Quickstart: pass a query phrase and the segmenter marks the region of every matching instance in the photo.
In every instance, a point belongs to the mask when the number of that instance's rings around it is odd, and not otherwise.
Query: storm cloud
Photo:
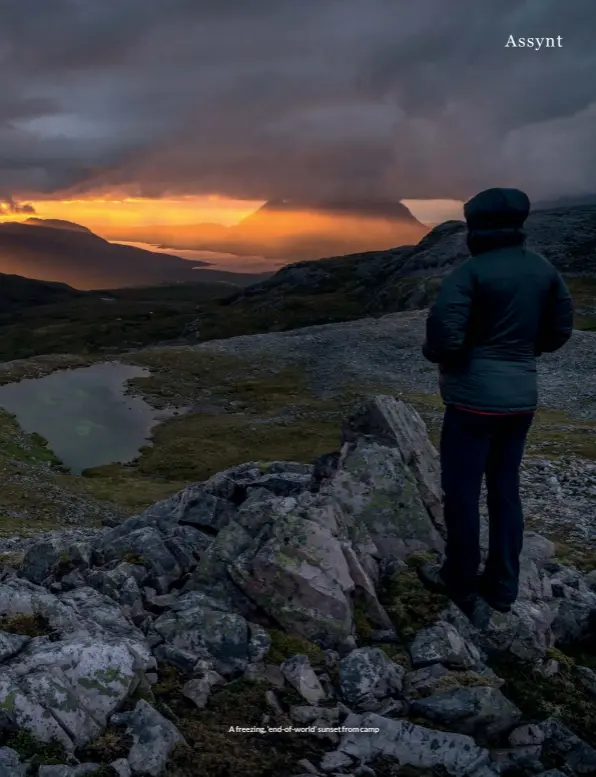
[[[518,185],[539,198],[596,191],[596,56],[593,0],[504,0],[492,5],[471,0],[107,0],[4,0],[0,7],[0,53],[4,86],[0,92],[0,199],[10,204],[29,199],[107,191],[147,197],[210,193],[254,200],[285,196],[313,200],[324,198],[466,198],[483,186]],[[504,48],[509,36],[563,36],[562,48],[536,50]]]

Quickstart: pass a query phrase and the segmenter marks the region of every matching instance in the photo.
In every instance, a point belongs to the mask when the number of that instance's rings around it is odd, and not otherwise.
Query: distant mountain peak
[[[243,219],[239,224],[246,224],[256,219],[260,219],[270,214],[284,212],[309,212],[324,215],[386,219],[422,225],[405,205],[399,201],[377,200],[357,200],[353,199],[333,200],[301,200],[289,198],[276,198],[267,201],[256,211]]]
[[[23,223],[32,226],[36,226],[88,233],[93,233],[88,228],[70,221],[58,219],[44,219],[32,217],[25,220]]]

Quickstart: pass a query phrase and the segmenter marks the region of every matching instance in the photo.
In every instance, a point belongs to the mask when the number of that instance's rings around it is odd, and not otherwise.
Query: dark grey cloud
[[[519,185],[538,198],[596,190],[596,48],[593,44],[594,0],[503,0],[493,7],[472,0],[138,0],[6,0],[0,6],[0,63],[7,88],[0,91],[0,200],[117,188],[145,196],[212,192],[243,198],[353,196],[357,198],[469,197],[478,188],[495,185]],[[536,50],[504,48],[508,36],[563,36],[563,48]]]

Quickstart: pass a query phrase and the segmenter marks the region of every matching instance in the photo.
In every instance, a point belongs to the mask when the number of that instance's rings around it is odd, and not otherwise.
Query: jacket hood
[[[530,211],[530,201],[527,195],[520,190],[508,188],[491,188],[481,192],[468,201],[464,207],[464,214],[469,230],[475,230],[488,231],[504,229],[521,229]]]

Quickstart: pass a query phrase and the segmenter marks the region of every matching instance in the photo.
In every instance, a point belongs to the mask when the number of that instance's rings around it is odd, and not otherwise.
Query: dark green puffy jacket
[[[468,409],[489,412],[514,412],[535,410],[538,402],[536,360],[542,353],[556,351],[570,339],[573,325],[573,307],[569,291],[557,270],[543,257],[524,248],[523,244],[507,246],[507,233],[518,233],[525,216],[513,227],[486,220],[487,197],[477,213],[467,205],[466,217],[470,231],[468,242],[475,255],[456,268],[444,281],[428,317],[423,353],[429,361],[439,364],[442,375],[441,392],[444,402]],[[482,195],[509,192],[517,190],[490,190]],[[500,243],[506,246],[490,250],[491,246]]]

